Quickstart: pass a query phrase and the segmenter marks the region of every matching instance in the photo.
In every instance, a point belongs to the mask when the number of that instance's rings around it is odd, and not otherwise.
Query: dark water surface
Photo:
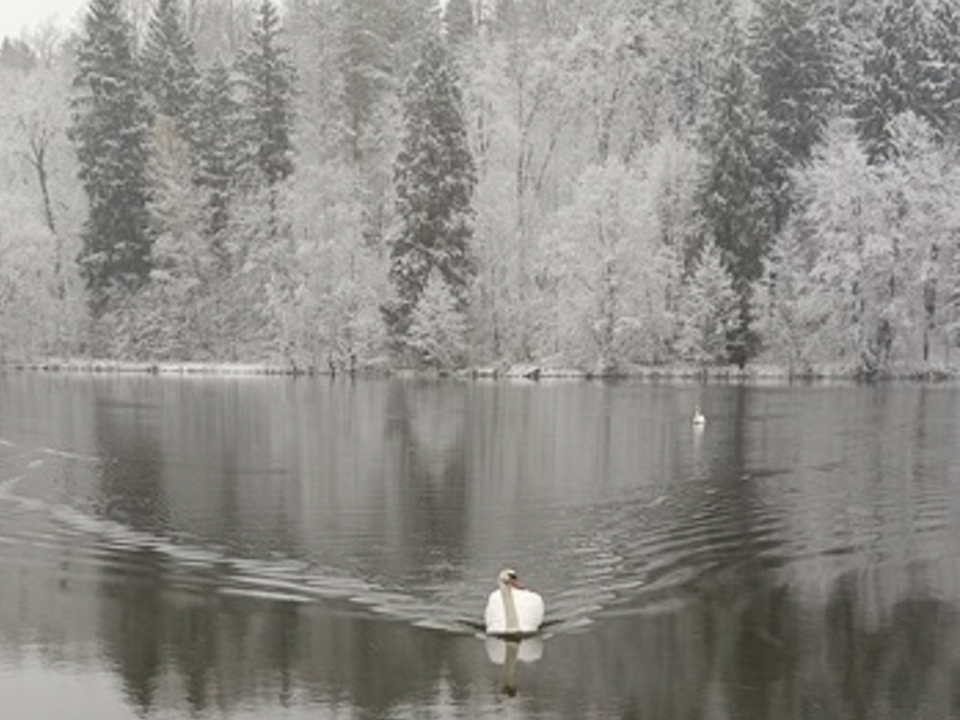
[[[867,719],[960,718],[960,389],[950,386],[760,386],[619,383],[493,384],[461,382],[108,377],[0,374],[0,715],[6,720],[61,718],[474,718]],[[474,628],[500,566],[510,563],[546,598],[551,628],[545,638],[511,647],[479,638]],[[702,430],[688,422],[696,402],[709,417]]]

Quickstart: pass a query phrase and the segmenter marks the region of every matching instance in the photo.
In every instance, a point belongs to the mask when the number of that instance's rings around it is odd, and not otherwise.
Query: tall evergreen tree
[[[144,86],[152,111],[175,120],[179,133],[192,142],[199,93],[200,75],[197,68],[196,55],[193,44],[185,30],[179,0],[158,0],[148,25],[142,55]]]
[[[200,152],[199,121],[200,81],[193,44],[184,29],[179,0],[158,0],[148,24],[141,60],[145,94],[152,114],[150,173],[152,203],[147,203],[151,214],[151,230],[153,234],[155,264],[162,264],[157,251],[163,239],[184,234],[173,226],[182,224],[182,208],[170,207],[188,195],[192,203],[196,195],[200,169],[197,162]],[[200,214],[190,212],[190,221],[200,223]],[[176,202],[170,202],[173,195],[179,196]],[[171,184],[177,185],[176,190],[172,192]],[[188,171],[188,179],[182,176]]]
[[[475,263],[470,244],[472,233],[472,195],[476,182],[474,162],[468,144],[462,99],[456,66],[446,47],[435,37],[426,40],[406,85],[403,100],[404,131],[401,150],[395,162],[395,186],[400,229],[391,246],[391,265],[389,276],[398,296],[396,301],[383,308],[392,337],[402,343],[408,332],[413,311],[419,301],[432,271],[436,269],[455,299],[457,312],[465,311],[472,279],[475,273]]]
[[[731,36],[732,47],[727,66],[719,76],[713,97],[711,117],[703,132],[702,143],[707,165],[699,196],[699,209],[704,222],[707,237],[713,239],[720,250],[741,300],[741,322],[727,344],[731,349],[730,360],[742,365],[754,351],[750,322],[750,286],[761,276],[763,259],[776,227],[776,210],[785,181],[777,166],[759,108],[756,79],[744,62],[742,47],[735,36]]]
[[[921,6],[914,0],[889,0],[884,6],[872,48],[864,63],[862,92],[855,111],[858,132],[866,148],[869,160],[875,163],[890,159],[894,150],[890,128],[895,118],[910,109],[918,110],[923,74],[922,64],[924,53],[921,41],[923,22]]]
[[[342,5],[342,33],[339,64],[339,69],[343,76],[342,89],[344,106],[347,113],[345,120],[350,160],[361,167],[367,162],[368,148],[377,145],[377,139],[368,137],[378,131],[378,111],[385,101],[393,100],[415,56],[415,43],[426,23],[428,3],[423,0],[397,0],[387,3],[376,0],[355,0]]]
[[[239,59],[238,64],[242,94],[242,108],[249,165],[257,171],[263,184],[271,189],[289,177],[293,171],[293,104],[296,76],[295,69],[288,59],[288,49],[282,44],[280,36],[282,31],[278,11],[271,0],[263,0],[259,8],[248,46]]]
[[[676,340],[676,349],[685,360],[707,364],[727,362],[734,351],[730,346],[731,339],[736,337],[740,321],[740,299],[719,250],[712,240],[708,240],[701,253],[695,269],[681,289],[678,305],[680,324]]]
[[[467,329],[465,317],[456,307],[456,301],[447,284],[441,277],[436,267],[430,274],[419,301],[412,314],[408,343],[426,365],[438,368],[454,368],[460,366],[467,357]]]
[[[932,105],[937,108],[936,116],[940,118],[942,125],[938,128],[945,138],[955,141],[960,138],[960,76],[960,10],[952,0],[940,0],[933,8],[931,23],[932,28],[929,51],[931,56],[929,67],[931,74],[931,97]]]
[[[837,25],[833,3],[822,0],[760,0],[757,13],[750,25],[750,64],[758,79],[761,111],[765,114],[771,139],[782,155],[782,161],[788,165],[809,162],[814,147],[822,138],[838,88],[835,33]]]
[[[337,151],[356,175],[357,196],[362,199],[362,226],[360,231],[367,245],[381,246],[387,233],[392,178],[390,168],[396,153],[398,138],[397,98],[416,57],[420,37],[435,4],[428,0],[352,0],[348,3],[335,1],[338,24],[331,77],[335,83],[335,120]]]
[[[89,201],[89,214],[82,232],[83,247],[80,260],[93,311],[97,314],[103,311],[111,288],[116,285],[129,290],[137,287],[149,276],[151,261],[147,206],[148,113],[144,100],[131,28],[123,17],[119,0],[91,0],[77,52],[77,70],[73,84],[71,136],[76,145],[79,162],[79,174]]]
[[[960,20],[951,0],[887,0],[877,27],[872,48],[864,62],[862,87],[855,111],[858,132],[872,164],[891,160],[896,149],[891,129],[899,116],[907,112],[913,112],[929,124],[942,140],[960,127],[955,115],[960,101]]]
[[[237,175],[241,160],[241,152],[239,132],[240,118],[239,104],[234,96],[233,85],[229,70],[222,62],[217,61],[211,66],[202,79],[201,101],[198,108],[196,162],[198,169],[197,181],[204,193],[206,235],[213,240],[215,248],[220,248],[223,232],[229,224],[231,203],[236,189]]]

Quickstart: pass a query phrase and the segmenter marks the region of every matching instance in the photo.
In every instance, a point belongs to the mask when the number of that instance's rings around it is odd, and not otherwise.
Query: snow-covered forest
[[[528,363],[611,373],[658,365],[704,366],[763,363],[794,372],[829,370],[866,375],[960,368],[960,12],[952,0],[447,0],[90,0],[83,24],[74,32],[46,24],[0,46],[0,360],[74,356],[181,361],[265,361],[339,371],[414,365],[446,368]]]

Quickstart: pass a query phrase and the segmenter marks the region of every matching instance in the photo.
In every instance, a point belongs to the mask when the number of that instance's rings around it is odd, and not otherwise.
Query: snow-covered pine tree
[[[468,144],[459,79],[454,61],[440,39],[431,36],[425,42],[405,88],[403,100],[404,127],[401,150],[395,160],[395,186],[400,227],[391,245],[390,279],[398,300],[383,306],[391,337],[402,345],[408,333],[413,312],[432,272],[436,269],[456,300],[455,307],[460,312],[466,311],[471,284],[477,268],[471,247],[473,210],[471,203],[476,180],[474,163]]]
[[[930,51],[933,58],[930,68],[932,75],[932,101],[940,106],[946,125],[940,129],[945,135],[947,140],[955,142],[960,136],[960,118],[957,111],[960,106],[960,9],[953,0],[942,0],[933,7],[933,34]]]
[[[196,144],[196,129],[200,82],[194,47],[184,28],[182,12],[179,0],[158,0],[148,25],[141,57],[145,90],[151,110],[156,114],[175,119],[178,134],[192,144]]]
[[[297,73],[288,58],[288,49],[281,41],[281,26],[278,11],[271,0],[262,0],[249,41],[237,62],[245,140],[246,164],[257,172],[259,180],[254,183],[272,189],[293,173],[293,102]]]
[[[760,107],[765,114],[769,133],[781,156],[780,160],[788,166],[809,161],[814,147],[821,139],[839,88],[836,32],[838,24],[833,2],[828,0],[761,0],[750,25],[750,64],[758,79]]]
[[[102,314],[114,286],[128,291],[136,289],[148,278],[151,267],[151,251],[148,228],[146,169],[147,165],[149,113],[145,105],[131,27],[124,18],[119,0],[91,0],[77,51],[77,68],[73,84],[71,137],[75,143],[79,162],[79,175],[89,202],[89,213],[82,232],[83,248],[79,257],[94,315]]]
[[[891,159],[894,151],[890,127],[893,119],[909,109],[916,109],[918,104],[924,52],[920,39],[923,25],[922,8],[915,0],[889,0],[884,5],[870,53],[864,60],[862,86],[854,113],[857,120],[857,129],[871,163],[878,163]]]
[[[864,60],[862,86],[854,112],[860,137],[866,148],[871,162],[878,163],[892,159],[896,148],[891,127],[904,112],[913,112],[932,127],[941,141],[960,127],[956,117],[956,109],[960,101],[960,20],[951,0],[932,0],[928,2],[913,0],[886,0],[870,53]]]
[[[778,199],[784,188],[785,178],[775,162],[775,152],[767,134],[759,108],[756,78],[745,63],[744,50],[734,28],[729,33],[730,50],[726,67],[719,74],[713,98],[711,115],[703,130],[701,140],[706,166],[699,194],[698,207],[705,224],[705,238],[712,238],[723,253],[740,299],[741,317],[736,339],[731,338],[732,361],[742,366],[754,351],[750,322],[750,295],[752,284],[761,276],[763,259],[775,231]]]
[[[340,76],[340,98],[345,116],[343,120],[348,153],[351,161],[361,167],[371,164],[378,145],[381,145],[382,119],[380,111],[384,103],[392,102],[416,54],[414,39],[420,36],[429,3],[422,0],[396,0],[386,3],[376,0],[355,0],[349,3],[336,3],[337,11],[331,10],[340,24],[335,72]]]
[[[677,350],[683,360],[705,364],[722,364],[736,359],[739,349],[736,344],[741,321],[740,299],[723,259],[721,249],[709,239],[702,249],[695,270],[682,288],[677,313],[680,323],[676,344]]]
[[[202,80],[201,101],[198,108],[197,136],[199,141],[196,148],[197,182],[204,192],[204,231],[219,255],[224,253],[222,236],[230,221],[230,209],[236,189],[237,174],[241,161],[240,114],[239,104],[234,95],[233,83],[228,69],[222,62],[216,61],[206,72]]]
[[[185,357],[191,343],[187,337],[184,318],[195,317],[196,287],[209,280],[209,268],[198,269],[199,258],[210,256],[210,240],[201,237],[204,219],[198,186],[203,174],[201,159],[211,150],[202,144],[200,119],[200,77],[193,44],[185,30],[180,0],[158,0],[148,24],[141,58],[145,91],[152,114],[151,151],[148,175],[151,185],[150,213],[155,265],[153,280],[179,315],[168,311],[170,330],[179,326],[180,356]],[[210,138],[211,143],[223,143],[221,138]]]
[[[439,269],[435,267],[430,273],[429,278],[412,313],[407,343],[425,365],[439,369],[452,369],[462,366],[467,357],[467,325],[466,318],[448,284],[443,278]]]
[[[334,6],[326,12],[338,26],[326,48],[332,60],[323,82],[331,87],[328,95],[335,105],[324,114],[330,127],[325,136],[336,142],[335,151],[356,175],[357,193],[363,202],[361,231],[365,244],[382,248],[387,234],[392,202],[392,163],[396,155],[400,128],[397,97],[417,55],[419,39],[427,22],[432,19],[436,4],[428,0],[357,0],[347,3],[336,0],[322,0]]]

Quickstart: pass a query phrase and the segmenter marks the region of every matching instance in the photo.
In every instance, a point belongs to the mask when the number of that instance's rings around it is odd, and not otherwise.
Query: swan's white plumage
[[[699,406],[696,406],[692,419],[692,423],[695,425],[701,426],[706,423],[706,419],[701,410]]]
[[[485,611],[486,633],[494,635],[527,634],[538,632],[543,621],[545,612],[545,603],[538,593],[518,587],[516,583],[516,575],[510,569],[500,573],[499,588],[490,594]],[[507,605],[512,602],[516,612],[516,622],[511,626]]]
[[[508,629],[503,593],[499,590],[490,593],[485,613],[486,631],[490,634],[533,633],[538,631],[544,618],[545,608],[542,597],[534,592],[515,588],[511,588],[511,593],[517,612],[517,627]]]

